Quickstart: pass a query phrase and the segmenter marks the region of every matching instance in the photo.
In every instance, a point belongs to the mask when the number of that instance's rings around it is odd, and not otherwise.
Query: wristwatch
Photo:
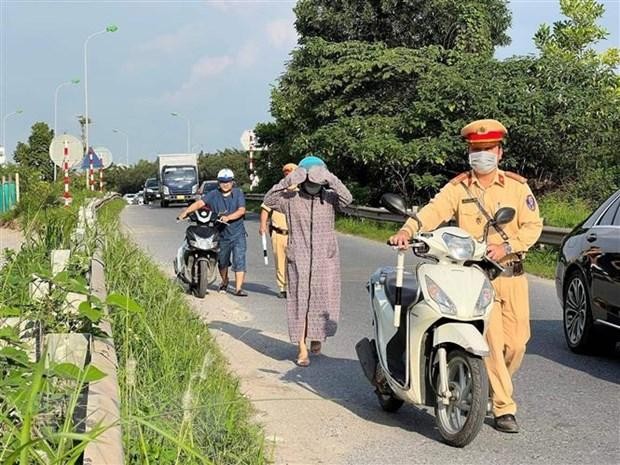
[[[507,255],[511,254],[513,252],[512,249],[511,245],[507,242],[504,242],[503,245],[506,256]]]

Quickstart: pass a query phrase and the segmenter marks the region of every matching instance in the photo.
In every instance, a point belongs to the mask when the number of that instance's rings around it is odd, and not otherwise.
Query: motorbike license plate
[[[175,197],[179,200],[182,200],[186,197],[182,195],[178,195]]]

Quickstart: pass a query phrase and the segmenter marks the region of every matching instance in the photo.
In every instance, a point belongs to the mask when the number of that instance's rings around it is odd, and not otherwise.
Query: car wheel
[[[563,305],[563,322],[564,332],[568,347],[574,352],[579,353],[583,353],[590,352],[592,348],[593,335],[594,329],[589,294],[585,280],[581,272],[575,271],[568,276]]]

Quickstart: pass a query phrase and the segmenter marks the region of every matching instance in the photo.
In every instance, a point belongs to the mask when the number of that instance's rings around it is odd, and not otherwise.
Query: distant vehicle
[[[123,199],[130,205],[135,203],[136,198],[136,194],[132,193],[128,193],[123,195]]]
[[[620,336],[620,189],[611,196],[591,215],[583,222],[574,228],[563,240],[558,258],[555,281],[557,294],[563,308],[563,325],[567,345],[573,352],[586,353],[598,349],[613,351]]]
[[[206,194],[211,191],[214,190],[218,189],[219,184],[217,180],[206,180],[208,181],[203,181],[198,190],[196,197],[197,200],[201,198],[201,196]]]
[[[138,205],[144,205],[145,201],[144,200],[144,196],[142,191],[141,191],[137,193],[135,198],[134,203]]]
[[[143,191],[144,199],[147,204],[156,200],[157,199],[161,198],[160,189],[160,184],[157,178],[148,178],[144,185]]]
[[[162,154],[158,156],[159,174],[160,183],[161,207],[166,208],[171,202],[178,202],[191,203],[195,198],[199,185],[198,175],[197,154]]]

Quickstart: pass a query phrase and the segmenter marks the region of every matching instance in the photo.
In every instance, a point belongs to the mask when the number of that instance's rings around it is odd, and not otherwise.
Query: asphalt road
[[[211,328],[226,334],[276,363],[275,368],[245,367],[247,372],[262,371],[261,377],[272,376],[271,382],[298,386],[321,397],[321,402],[337,413],[313,421],[312,415],[318,408],[303,411],[311,430],[300,432],[315,438],[316,459],[305,459],[309,463],[368,464],[442,463],[451,464],[620,464],[620,365],[618,357],[578,356],[569,351],[564,342],[561,323],[561,311],[552,281],[529,277],[532,315],[532,336],[524,362],[515,380],[518,417],[522,432],[516,435],[501,434],[491,427],[489,419],[476,440],[464,449],[454,449],[442,443],[431,412],[405,405],[397,414],[383,413],[355,357],[354,345],[361,337],[371,334],[367,294],[364,287],[370,273],[379,266],[395,264],[395,256],[391,249],[378,243],[345,235],[340,236],[342,267],[342,313],[337,335],[325,344],[323,354],[306,369],[296,367],[291,361],[296,355],[295,347],[288,343],[283,301],[277,298],[273,270],[264,266],[257,230],[257,215],[250,215],[246,225],[249,235],[247,291],[251,294],[247,299],[231,297],[248,315],[242,322],[226,320],[211,322]],[[129,205],[122,214],[124,225],[138,244],[151,254],[167,273],[172,274],[172,259],[183,236],[185,225],[173,222],[179,209]],[[204,302],[191,298],[197,308],[209,309],[208,295]],[[337,454],[321,448],[333,443]],[[284,457],[283,463],[293,463]]]

